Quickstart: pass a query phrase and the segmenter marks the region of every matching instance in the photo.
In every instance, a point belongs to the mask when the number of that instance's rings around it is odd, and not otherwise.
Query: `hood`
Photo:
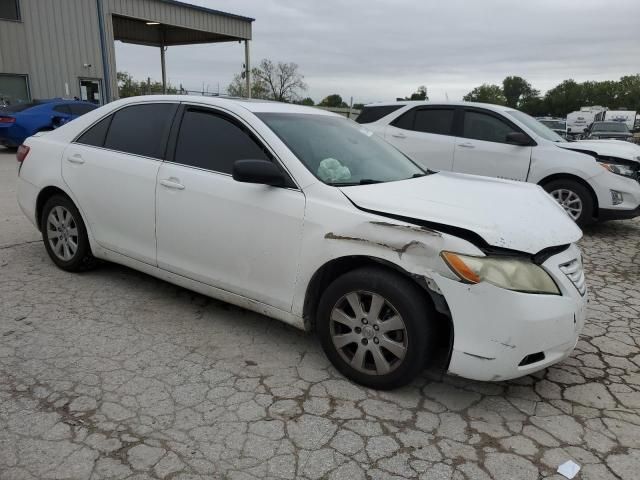
[[[554,143],[558,147],[576,151],[590,151],[602,156],[614,157],[633,161],[640,162],[640,146],[627,141],[609,140],[578,140],[580,141],[561,143]]]
[[[583,233],[564,211],[541,187],[532,184],[447,172],[441,172],[423,177],[401,181],[359,186],[341,187],[342,192],[358,207],[374,212],[410,218],[434,224],[433,228],[438,230],[438,226],[448,226],[473,232],[491,246],[535,254],[546,248],[572,243],[580,239]]]

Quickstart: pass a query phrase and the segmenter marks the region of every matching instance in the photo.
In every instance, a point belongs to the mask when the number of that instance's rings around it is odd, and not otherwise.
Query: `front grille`
[[[560,270],[568,277],[580,294],[580,295],[584,296],[586,292],[586,285],[583,267],[582,262],[580,258],[575,259],[559,266]]]

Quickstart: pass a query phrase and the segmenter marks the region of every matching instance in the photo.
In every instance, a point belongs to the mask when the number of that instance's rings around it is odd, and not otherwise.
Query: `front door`
[[[253,135],[248,127],[235,118],[215,109],[187,106],[184,112],[176,141],[174,157],[162,164],[158,173],[157,196],[157,250],[158,266],[169,271],[290,312],[297,271],[306,197],[297,189],[236,182],[231,175],[234,161],[242,159],[263,159],[275,161],[271,154]]]
[[[465,109],[462,136],[456,138],[453,169],[456,172],[522,181],[526,181],[528,174],[532,150],[532,146],[524,146],[509,144],[506,140],[507,134],[515,131],[520,132],[519,128],[493,112],[483,111],[479,109]]]
[[[80,100],[87,101],[101,106],[104,102],[102,96],[101,80],[97,79],[80,79]]]

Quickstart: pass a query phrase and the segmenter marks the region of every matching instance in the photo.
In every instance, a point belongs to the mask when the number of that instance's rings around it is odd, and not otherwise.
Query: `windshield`
[[[425,172],[395,148],[355,122],[343,118],[325,115],[276,113],[257,113],[256,115],[269,126],[310,171],[319,179],[328,185],[352,185],[403,180],[424,175]]]
[[[547,140],[554,142],[565,142],[567,141],[552,130],[532,117],[522,112],[515,110],[508,110],[507,114],[519,121],[539,136]]]
[[[593,124],[592,131],[615,132],[620,132],[625,133],[629,132],[629,131],[625,123],[619,122],[597,122]]]
[[[557,130],[564,130],[566,127],[565,123],[563,122],[552,120],[540,120],[540,123],[552,129]]]

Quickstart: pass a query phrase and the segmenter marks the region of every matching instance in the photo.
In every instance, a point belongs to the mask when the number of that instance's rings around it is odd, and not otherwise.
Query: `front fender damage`
[[[424,288],[430,292],[438,312],[449,314],[448,309],[437,284],[434,279],[436,275],[436,267],[441,261],[440,256],[444,243],[443,234],[435,230],[425,227],[408,224],[402,224],[383,221],[370,221],[358,226],[354,231],[338,232],[329,232],[324,235],[325,240],[345,242],[356,242],[366,247],[364,251],[370,251],[373,256],[387,260],[402,268]],[[436,302],[433,293],[439,297]]]

